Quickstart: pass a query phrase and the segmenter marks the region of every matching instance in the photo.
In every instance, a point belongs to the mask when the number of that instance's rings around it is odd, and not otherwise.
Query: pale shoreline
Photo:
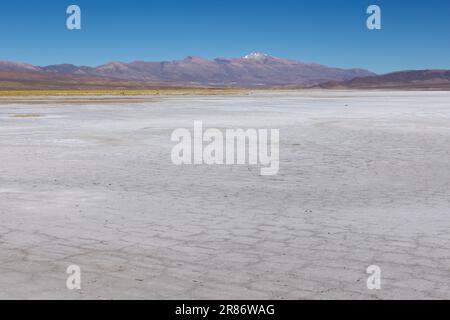
[[[401,89],[395,88],[387,89],[381,88],[367,89],[360,89],[338,88],[331,89],[315,88],[203,88],[181,89],[169,89],[151,90],[57,90],[53,90],[17,91],[0,91],[0,104],[19,103],[39,103],[43,102],[54,103],[86,103],[90,102],[97,103],[117,103],[128,102],[135,103],[151,101],[157,98],[184,97],[188,97],[243,96],[256,94],[273,93],[277,94],[284,93],[290,94],[294,93],[313,94],[311,93],[325,94],[356,93],[360,92],[373,93],[381,92],[390,93],[400,93],[429,92],[443,93],[450,92],[449,90],[435,89]]]

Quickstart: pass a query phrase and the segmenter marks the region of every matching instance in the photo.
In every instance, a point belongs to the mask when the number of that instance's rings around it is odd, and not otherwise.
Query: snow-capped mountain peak
[[[264,53],[258,52],[254,52],[244,56],[243,59],[252,60],[261,60],[270,57],[269,55]]]

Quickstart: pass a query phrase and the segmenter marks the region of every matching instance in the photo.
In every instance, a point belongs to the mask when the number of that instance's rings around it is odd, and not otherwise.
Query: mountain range
[[[450,70],[429,70],[403,71],[383,75],[379,75],[364,69],[349,69],[335,68],[313,63],[307,63],[274,57],[266,54],[256,52],[243,57],[230,59],[222,58],[210,60],[194,56],[189,56],[182,60],[157,62],[137,61],[129,63],[121,62],[111,62],[97,67],[79,66],[71,64],[63,64],[44,66],[39,66],[23,63],[0,61],[0,90],[67,89],[147,89],[158,87],[229,87],[268,88],[272,87],[283,88],[353,89],[450,89]]]
[[[182,60],[157,62],[136,61],[131,63],[113,62],[96,67],[78,66],[67,64],[52,65],[40,67],[22,63],[8,62],[0,62],[0,88],[9,82],[10,86],[14,82],[22,82],[23,86],[30,85],[34,82],[50,86],[55,85],[59,82],[67,84],[96,83],[129,84],[145,86],[150,85],[208,86],[215,87],[267,87],[293,85],[304,86],[309,86],[332,81],[344,81],[375,74],[363,69],[345,69],[328,67],[323,65],[278,58],[262,53],[253,53],[240,58],[231,59],[219,58],[210,60],[199,57],[189,56]]]

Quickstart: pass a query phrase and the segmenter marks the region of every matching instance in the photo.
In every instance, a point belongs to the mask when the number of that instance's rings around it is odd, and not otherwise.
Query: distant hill
[[[320,84],[315,86],[316,88],[333,89],[405,89],[444,90],[450,90],[450,70],[415,70],[413,71],[403,71],[391,73],[383,75],[376,75],[365,77],[359,77],[346,81],[334,81]]]
[[[12,62],[0,62],[0,89],[17,85],[22,88],[35,85],[44,86],[58,86],[59,81],[62,86],[96,84],[102,83],[114,85],[121,84],[145,86],[157,85],[180,86],[242,87],[266,87],[295,85],[300,86],[310,86],[328,82],[345,81],[360,77],[370,76],[375,74],[363,69],[343,69],[329,67],[322,65],[278,58],[262,53],[252,53],[241,58],[231,59],[220,58],[212,60],[191,56],[182,60],[174,61],[155,62],[137,61],[129,63],[119,62],[113,62],[97,67],[76,66],[69,64],[52,65],[41,67]]]

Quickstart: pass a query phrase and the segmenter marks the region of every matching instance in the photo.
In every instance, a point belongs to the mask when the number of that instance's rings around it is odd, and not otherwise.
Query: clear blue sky
[[[97,65],[116,60],[122,61],[145,60],[152,61],[181,59],[189,55],[196,55],[208,58],[223,57],[239,57],[253,51],[260,51],[276,56],[340,67],[362,67],[381,73],[403,69],[450,68],[450,1],[446,0],[247,0],[45,0],[0,0],[0,60],[20,61],[40,65],[63,63],[73,63],[79,65]],[[383,30],[370,32],[366,27],[366,7],[371,4],[378,4],[382,7]],[[66,7],[71,4],[80,5],[82,12],[82,31],[70,31],[66,29]]]

